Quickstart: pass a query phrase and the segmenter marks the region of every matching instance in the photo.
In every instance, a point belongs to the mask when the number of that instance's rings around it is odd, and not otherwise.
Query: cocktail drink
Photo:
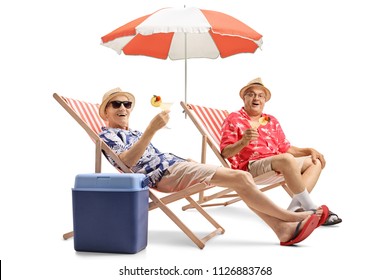
[[[161,102],[160,106],[159,106],[162,111],[170,110],[171,107],[173,103],[171,102]]]
[[[260,122],[259,121],[255,121],[251,120],[252,121],[249,121],[251,128],[256,129],[257,130],[260,125]]]

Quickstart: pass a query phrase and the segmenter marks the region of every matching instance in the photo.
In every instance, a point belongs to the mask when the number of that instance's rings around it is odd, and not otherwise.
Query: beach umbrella
[[[114,50],[119,54],[132,55],[142,55],[162,59],[167,59],[168,57],[172,60],[185,59],[185,82],[184,97],[186,103],[187,101],[187,59],[194,58],[210,58],[214,59],[219,57],[224,58],[241,53],[254,53],[262,44],[262,35],[241,21],[231,16],[221,12],[190,7],[182,8],[164,8],[152,13],[135,19],[102,37],[102,45],[110,48]]]

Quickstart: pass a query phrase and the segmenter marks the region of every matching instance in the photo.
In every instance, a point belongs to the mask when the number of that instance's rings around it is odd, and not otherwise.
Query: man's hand
[[[318,163],[317,162],[317,158],[321,163],[321,167],[324,168],[326,164],[326,162],[324,156],[316,150],[312,148],[310,149],[311,151],[311,157],[314,164]]]
[[[149,128],[154,132],[166,126],[170,118],[169,113],[171,111],[167,110],[164,110],[155,116],[151,121],[149,125]]]
[[[243,134],[243,136],[241,140],[243,146],[247,146],[251,140],[257,140],[259,135],[257,130],[252,128],[248,128],[250,129],[245,130]]]

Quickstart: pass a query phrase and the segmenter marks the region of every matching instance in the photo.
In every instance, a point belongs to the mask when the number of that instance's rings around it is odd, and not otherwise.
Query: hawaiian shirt
[[[249,162],[255,160],[284,153],[290,148],[290,143],[286,138],[284,133],[277,119],[270,115],[262,113],[262,117],[266,117],[267,123],[259,125],[258,130],[259,136],[257,140],[253,140],[236,155],[228,159],[233,169],[239,169],[247,171]],[[235,143],[242,138],[245,130],[251,128],[249,116],[242,107],[239,111],[231,113],[224,121],[222,126],[220,147],[221,151],[227,146]]]
[[[131,170],[136,173],[142,173],[146,175],[151,183],[150,186],[155,186],[161,179],[167,169],[175,163],[184,161],[186,160],[169,153],[162,153],[150,143],[145,150],[145,151],[135,166],[131,167]],[[115,128],[110,128],[102,127],[102,131],[99,135],[102,140],[118,155],[127,150],[139,140],[142,135],[141,132],[134,130],[126,130]],[[108,160],[118,169],[120,169],[118,165],[107,155]]]

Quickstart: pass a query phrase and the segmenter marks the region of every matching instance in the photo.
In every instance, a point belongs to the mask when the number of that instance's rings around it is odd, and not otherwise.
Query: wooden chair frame
[[[149,211],[158,208],[162,210],[200,249],[203,249],[207,241],[217,235],[225,233],[225,231],[195,200],[190,196],[200,193],[215,186],[200,183],[178,192],[167,194],[163,194],[166,196],[156,195],[157,190],[150,188],[149,193],[150,202],[149,203]],[[116,164],[120,167],[121,172],[132,173],[132,172],[111,149],[105,142],[100,139],[98,132],[105,123],[98,114],[98,110],[99,104],[93,104],[61,96],[54,92],[53,97],[77,122],[88,134],[95,144],[95,173],[101,173],[102,163],[102,153],[113,159]],[[196,209],[215,229],[203,237],[199,237],[167,206],[171,203],[182,199],[186,199],[191,207]],[[63,234],[64,240],[73,237],[73,231]],[[88,112],[86,117],[82,114],[84,111]],[[77,108],[81,105],[87,108]]]
[[[206,163],[207,146],[209,147],[223,166],[227,168],[231,168],[230,163],[221,155],[219,146],[220,140],[220,133],[223,120],[229,115],[228,111],[196,105],[180,102],[182,107],[200,133],[202,138],[201,153],[201,162]],[[206,190],[199,193],[199,197],[196,202],[203,207],[218,206],[226,206],[242,200],[232,189],[225,189],[217,192],[206,192]],[[282,186],[291,197],[293,194],[287,186],[283,176],[273,171],[271,171],[254,178],[255,183],[259,186],[262,186],[258,189],[263,192],[279,186]],[[183,210],[194,208],[189,204],[183,207]],[[211,202],[219,198],[218,202]]]

